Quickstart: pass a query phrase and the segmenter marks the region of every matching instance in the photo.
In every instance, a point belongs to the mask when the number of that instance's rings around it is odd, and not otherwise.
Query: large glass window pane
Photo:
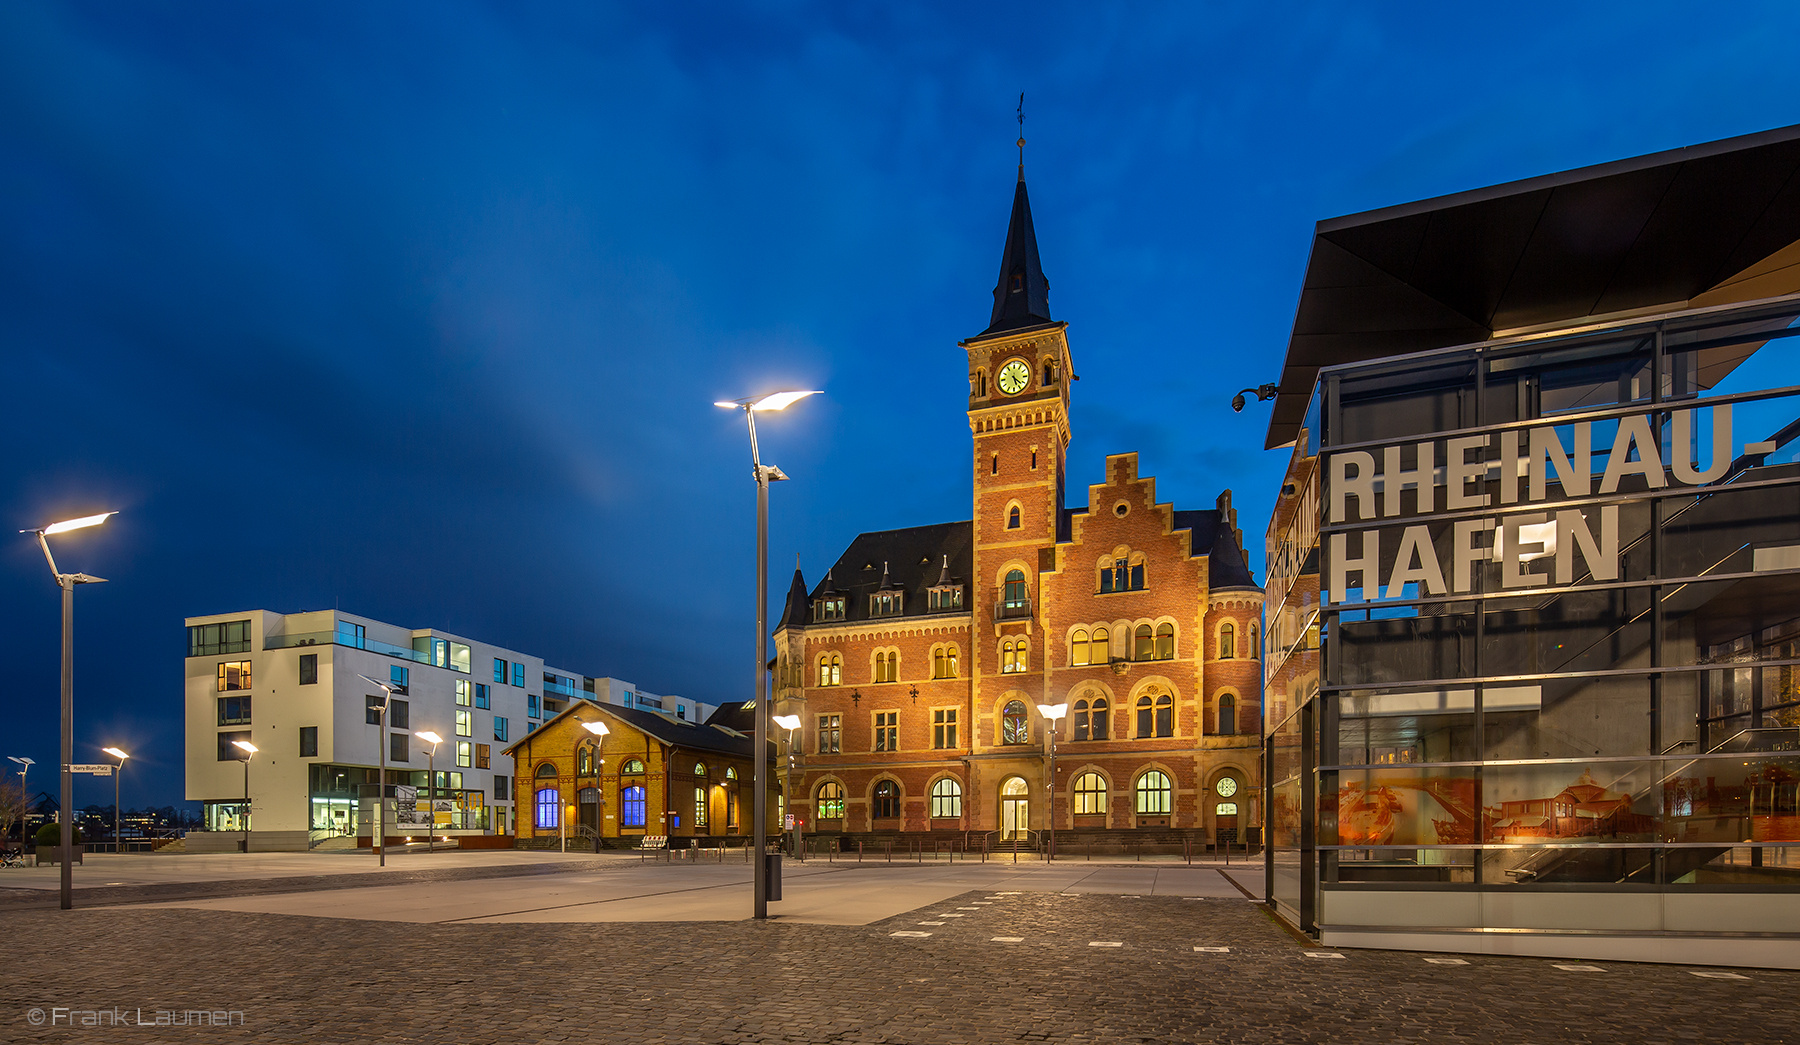
[[[1384,693],[1354,692],[1335,699],[1339,704],[1336,762],[1345,765],[1371,765],[1474,760],[1474,688],[1463,689]]]
[[[1800,485],[1737,490],[1727,489],[1695,498],[1672,498],[1665,501],[1663,577],[1686,577],[1712,574],[1761,572],[1800,564]],[[1771,577],[1770,596],[1783,592],[1791,599],[1800,579]],[[1795,473],[1795,466],[1784,466],[1783,472]]]
[[[1327,661],[1336,665],[1339,685],[1377,685],[1467,676],[1473,669],[1473,616],[1467,612],[1445,613],[1439,607],[1416,616],[1382,617],[1371,620],[1340,619],[1336,624],[1336,654]]]
[[[1651,595],[1646,589],[1576,590],[1532,598],[1487,601],[1482,659],[1484,673],[1509,675],[1593,671],[1649,665]]]
[[[1436,767],[1419,765],[1403,767],[1368,767],[1321,772],[1322,799],[1319,832],[1319,845],[1370,846],[1465,845],[1477,842],[1482,813],[1476,770],[1471,767]]]
[[[1483,690],[1483,757],[1495,760],[1596,757],[1653,754],[1651,740],[1652,682],[1649,675],[1606,675],[1493,685]]]

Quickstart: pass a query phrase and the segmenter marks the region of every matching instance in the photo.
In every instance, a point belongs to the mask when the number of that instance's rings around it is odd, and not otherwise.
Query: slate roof
[[[503,754],[512,755],[552,724],[584,707],[598,710],[662,743],[696,751],[717,753],[752,759],[754,748],[753,737],[712,722],[702,723],[680,719],[659,711],[599,703],[583,698],[578,698],[542,726],[502,750]]]
[[[939,581],[947,555],[951,581],[964,587],[965,611],[975,598],[969,582],[972,566],[972,521],[961,521],[866,533],[858,535],[811,594],[814,600],[829,590],[846,596],[845,622],[869,620],[869,596],[880,589],[885,571],[890,587],[904,590],[902,618],[929,616],[927,590]],[[807,608],[800,622],[812,620]]]
[[[1048,281],[1041,268],[1026,186],[1021,165],[997,284],[994,290],[994,302],[989,325],[980,336],[1031,328],[1051,322],[1048,304]]]

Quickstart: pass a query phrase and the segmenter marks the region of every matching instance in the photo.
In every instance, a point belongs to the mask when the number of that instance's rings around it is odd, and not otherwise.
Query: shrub
[[[53,822],[42,825],[36,834],[36,845],[40,848],[57,848],[61,845],[60,824]],[[72,842],[79,845],[83,840],[79,827],[75,827]]]

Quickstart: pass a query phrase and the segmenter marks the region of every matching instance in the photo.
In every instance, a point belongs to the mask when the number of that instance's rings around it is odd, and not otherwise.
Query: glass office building
[[[1292,454],[1268,535],[1265,767],[1269,897],[1282,917],[1329,944],[1800,967],[1800,292],[1800,133],[1792,129],[1321,224],[1269,439]],[[1428,329],[1416,320],[1440,304],[1446,314]]]

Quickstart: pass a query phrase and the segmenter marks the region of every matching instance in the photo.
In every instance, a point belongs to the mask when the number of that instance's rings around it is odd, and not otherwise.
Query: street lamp
[[[1049,763],[1049,771],[1047,791],[1049,803],[1047,862],[1054,860],[1055,801],[1057,789],[1055,774],[1055,739],[1058,721],[1068,713],[1068,703],[1064,703],[1054,705],[1038,704],[1037,708],[1046,720],[1048,724],[1045,731]]]
[[[766,694],[765,654],[767,647],[766,623],[767,611],[767,503],[769,482],[788,479],[776,466],[761,464],[754,420],[755,413],[781,410],[811,395],[820,394],[817,390],[779,392],[732,401],[714,402],[717,407],[743,410],[748,426],[753,465],[753,478],[757,486],[756,591],[756,629],[753,668],[755,723],[753,743],[755,754],[753,811],[757,856],[753,877],[753,917],[766,920],[769,889],[768,860],[766,852],[766,753],[769,706]]]
[[[785,802],[785,814],[793,819],[792,835],[790,845],[792,854],[798,858],[801,840],[801,830],[797,816],[793,812],[793,789],[792,780],[795,763],[794,735],[801,725],[801,719],[798,715],[773,716],[774,724],[788,731],[788,746],[787,769],[784,788]]]
[[[415,731],[414,736],[432,745],[428,757],[428,852],[435,852],[435,774],[434,763],[436,747],[443,742],[441,736],[433,731]]]
[[[71,763],[73,750],[73,592],[76,584],[101,583],[106,580],[81,573],[65,574],[58,570],[46,537],[104,523],[114,512],[105,513],[57,522],[36,530],[20,530],[35,535],[52,570],[54,579],[62,591],[61,729],[60,759],[61,763],[60,814],[61,909],[72,909],[73,805]]]
[[[603,808],[602,802],[596,801],[596,815],[594,845],[594,851],[597,855],[601,850],[601,837],[604,818],[602,814]],[[585,721],[581,724],[587,731],[599,738],[609,735],[610,731],[604,722],[597,720]],[[602,776],[597,766],[603,766],[605,761],[604,757],[599,757],[596,769],[596,779]],[[602,789],[596,788],[597,796],[602,797],[604,793]],[[576,796],[577,800],[577,809],[579,809],[579,791]]]
[[[122,772],[125,761],[131,756],[117,747],[108,747],[102,749],[104,753],[108,754],[118,759],[118,766],[115,774],[115,804],[114,831],[113,840],[116,854],[123,854],[119,828],[120,820],[120,795]]]
[[[29,796],[26,779],[29,767],[35,764],[35,760],[28,757],[7,756],[9,760],[21,766],[18,774],[21,778],[21,787],[22,799],[29,801]],[[20,819],[20,836],[21,846],[24,846],[26,827],[24,815]]]
[[[248,767],[250,759],[259,749],[250,742],[237,740],[231,743],[245,752],[241,759],[243,767],[244,781],[244,800],[240,817],[240,822],[243,835],[243,852],[248,853],[248,823],[250,807],[250,802],[248,782]]]
[[[358,673],[357,677],[382,690],[383,695],[379,709],[380,726],[378,791],[375,812],[374,835],[372,839],[373,847],[378,855],[378,865],[385,868],[385,853],[384,836],[380,833],[384,830],[385,782],[385,770],[388,747],[388,713],[392,695],[391,685]]]

